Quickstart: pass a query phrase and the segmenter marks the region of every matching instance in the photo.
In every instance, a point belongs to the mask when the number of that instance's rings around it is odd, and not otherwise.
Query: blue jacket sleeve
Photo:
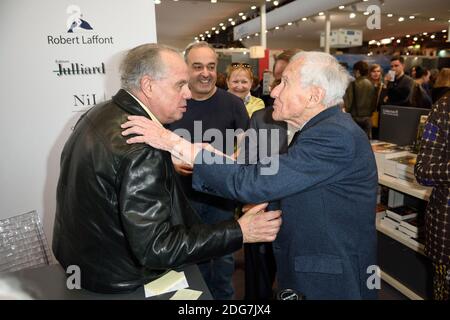
[[[209,152],[204,151],[197,156],[194,167],[193,176],[193,188],[199,191],[237,200],[246,203],[257,203],[276,200],[313,188],[339,180],[345,172],[354,157],[355,144],[352,135],[345,128],[335,125],[330,125],[316,130],[312,128],[303,132],[288,150],[287,154],[273,156],[253,165],[241,165]]]

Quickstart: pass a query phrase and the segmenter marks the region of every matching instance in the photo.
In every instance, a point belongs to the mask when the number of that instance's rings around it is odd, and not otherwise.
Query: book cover
[[[391,218],[400,222],[401,221],[412,218],[417,217],[417,213],[418,214],[416,209],[408,206],[399,206],[401,207],[392,208],[388,208],[386,211],[387,216]]]
[[[376,144],[372,144],[372,149],[374,152],[383,153],[392,153],[402,151],[405,149],[394,144],[390,143],[378,143]]]
[[[407,219],[400,222],[400,225],[416,233],[419,233],[419,231],[422,231],[424,227],[424,223],[416,217],[415,218]]]

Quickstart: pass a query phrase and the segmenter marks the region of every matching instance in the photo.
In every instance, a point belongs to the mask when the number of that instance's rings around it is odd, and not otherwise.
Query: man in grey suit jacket
[[[291,289],[302,294],[308,299],[373,299],[377,297],[376,264],[376,241],[375,214],[377,183],[377,172],[374,158],[367,136],[339,106],[349,81],[349,75],[330,54],[319,52],[301,52],[295,55],[283,74],[282,81],[271,93],[275,99],[273,118],[286,122],[298,128],[287,153],[269,160],[278,161],[278,172],[273,175],[263,174],[270,161],[263,161],[254,165],[222,164],[217,163],[227,160],[206,146],[193,145],[163,129],[157,128],[145,119],[132,117],[124,127],[131,127],[124,134],[133,133],[141,135],[128,139],[129,143],[145,142],[155,147],[170,151],[185,161],[194,164],[193,177],[193,187],[201,191],[248,203],[279,200],[283,214],[283,223],[277,238],[273,245],[277,266],[277,283],[281,290]],[[210,164],[213,157],[217,158],[216,164]]]

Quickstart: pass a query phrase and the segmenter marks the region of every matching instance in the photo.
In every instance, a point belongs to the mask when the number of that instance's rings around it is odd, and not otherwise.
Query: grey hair
[[[138,46],[128,51],[120,66],[121,78],[121,84],[122,88],[131,91],[140,90],[140,80],[144,75],[148,75],[155,80],[159,80],[165,77],[167,72],[167,66],[161,61],[161,52],[166,51],[175,53],[181,56],[179,51],[171,47],[158,44],[151,43]]]
[[[216,52],[213,46],[208,43],[209,42],[203,41],[196,41],[189,44],[188,44],[184,51],[184,58],[186,63],[189,54],[192,49],[201,48],[208,48],[210,49],[216,54]],[[217,55],[216,55],[216,59],[217,59]]]
[[[304,87],[313,86],[317,86],[323,89],[325,93],[322,103],[326,108],[339,104],[343,102],[343,97],[350,82],[351,78],[347,70],[342,66],[338,62],[332,55],[323,52],[303,51],[298,53],[291,58],[291,62],[302,58],[303,62],[300,71],[301,86]]]

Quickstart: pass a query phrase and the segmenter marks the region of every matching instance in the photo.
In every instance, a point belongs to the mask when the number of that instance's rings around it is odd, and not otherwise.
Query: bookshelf
[[[383,185],[387,187],[401,192],[412,196],[420,199],[428,201],[431,193],[432,188],[428,187],[424,187],[413,183],[384,174],[379,174],[378,177],[379,184]]]
[[[377,217],[376,222],[376,227],[377,231],[381,232],[391,238],[399,242],[413,250],[423,255],[424,255],[424,246],[423,244],[415,245],[406,240],[400,236],[393,232],[388,228],[385,227],[379,223],[379,217]]]
[[[381,274],[382,279],[407,297],[412,300],[422,300],[427,298],[429,290],[431,273],[429,268],[430,264],[424,253],[424,248],[423,244],[415,244],[400,236],[385,226],[380,224],[381,214],[377,214],[376,223],[376,228],[379,233],[379,255]],[[428,201],[431,193],[432,188],[422,186],[397,178],[382,173],[378,175],[379,184],[393,190],[418,199]]]

